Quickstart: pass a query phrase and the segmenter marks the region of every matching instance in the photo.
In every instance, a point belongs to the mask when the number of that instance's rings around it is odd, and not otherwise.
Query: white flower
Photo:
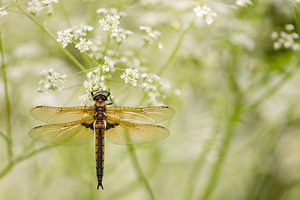
[[[85,24],[81,24],[77,26],[75,26],[70,29],[73,35],[74,35],[74,39],[77,40],[81,37],[86,37],[88,32],[90,32],[94,30],[95,29],[91,26]]]
[[[149,45],[153,44],[153,42],[157,40],[159,35],[160,35],[160,32],[155,30],[152,30],[152,28],[148,26],[141,26],[138,28],[142,31],[143,35],[143,40],[145,45]]]
[[[59,91],[63,89],[66,76],[67,75],[59,73],[55,71],[53,70],[55,69],[50,69],[48,70],[44,70],[42,73],[42,78],[39,82],[38,85],[39,83],[40,88],[38,88],[38,91],[41,92],[53,91],[57,90]]]
[[[131,85],[135,87],[136,85],[137,87],[137,83],[139,76],[137,69],[126,68],[125,72],[119,77],[122,79],[124,79],[125,84]]]
[[[35,15],[39,13],[46,8],[50,9],[50,10],[52,9],[52,5],[50,4],[57,3],[58,3],[58,0],[32,0],[28,2],[28,6],[30,6],[26,9],[32,14]]]
[[[106,15],[106,17],[100,20],[99,21],[99,22],[102,27],[104,31],[111,32],[116,32],[116,30],[117,30],[120,23],[119,21],[120,17],[118,14],[113,14],[115,15]]]
[[[92,41],[88,40],[86,42],[86,38],[79,38],[79,43],[76,44],[75,47],[76,48],[82,53],[83,53],[89,50],[91,45],[92,45]]]
[[[92,71],[87,74],[87,80],[85,80],[83,84],[85,92],[85,95],[81,96],[80,95],[81,104],[84,105],[91,105],[93,102],[93,100],[90,94],[92,92],[90,91],[102,89],[103,90],[107,90],[108,86],[107,88],[106,81],[108,80],[112,77],[102,72],[101,73],[101,68],[96,68],[96,69]]]
[[[103,72],[114,72],[114,66],[113,61],[108,58],[109,57],[104,57],[104,63],[102,67]]]
[[[96,10],[96,13],[99,14],[107,14],[108,12],[108,10],[104,8],[100,8]]]
[[[194,8],[194,12],[196,16],[201,18],[205,20],[206,24],[211,25],[214,20],[213,18],[217,16],[217,14],[216,13],[212,11],[212,9],[204,5],[205,6],[196,6],[198,7]]]
[[[118,29],[114,32],[111,34],[112,38],[116,41],[117,44],[119,44],[123,43],[124,40],[128,38],[129,34],[130,35],[134,33],[128,30],[125,30],[121,28]]]
[[[63,31],[58,31],[57,33],[58,39],[57,37],[57,42],[61,43],[63,48],[65,48],[68,44],[72,42],[72,38],[74,37],[71,33],[71,31],[72,30],[68,29]]]
[[[8,14],[5,7],[0,7],[0,20],[1,18],[1,17],[7,15]]]
[[[237,0],[236,3],[237,6],[241,7],[245,7],[251,5],[252,5],[254,4],[250,1],[252,0]]]
[[[273,46],[274,50],[285,49],[299,50],[300,49],[300,45],[298,39],[299,39],[299,35],[295,32],[292,31],[295,29],[294,25],[290,24],[286,24],[285,27],[286,33],[285,31],[277,32],[273,32],[271,35],[271,39],[274,40]]]

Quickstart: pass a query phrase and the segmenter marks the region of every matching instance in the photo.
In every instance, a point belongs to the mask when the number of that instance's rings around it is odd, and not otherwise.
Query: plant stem
[[[57,42],[55,37],[46,27],[41,24],[29,14],[21,8],[19,4],[17,3],[16,2],[16,7],[28,18],[33,22],[45,32],[60,48],[69,59],[81,70],[85,70],[85,68],[70,52],[66,49],[62,47],[62,45]]]
[[[7,134],[5,138],[6,138],[7,144],[8,160],[9,158],[10,162],[13,156],[12,145],[12,141],[11,122],[11,116],[10,103],[8,89],[8,83],[6,71],[6,67],[4,53],[2,39],[2,33],[0,28],[0,42],[1,60],[2,60],[1,64],[1,68],[2,76],[4,84],[4,92],[5,104],[6,122],[6,130]],[[4,134],[3,135],[4,137]]]
[[[111,33],[109,33],[108,36],[107,43],[105,49],[104,49],[102,58],[100,64],[101,62],[101,66],[104,62],[104,58],[107,50],[110,43],[111,37]]]
[[[223,163],[227,154],[230,145],[229,145],[232,138],[234,134],[236,123],[241,112],[241,108],[239,104],[236,104],[229,118],[225,134],[223,137],[223,142],[220,147],[220,149],[218,152],[217,160],[214,164],[209,178],[205,188],[202,196],[197,199],[206,200],[210,199],[212,193],[217,183],[221,169]]]
[[[183,31],[179,37],[178,41],[177,42],[168,59],[164,65],[163,65],[158,73],[158,74],[162,74],[168,67],[171,62],[172,62],[178,51],[183,41],[185,36],[188,32],[193,26],[195,21],[195,19],[193,19],[190,23],[188,27]]]
[[[6,167],[4,167],[4,169],[0,171],[0,179],[6,175],[14,166],[19,163],[30,158],[35,155],[41,152],[45,151],[49,149],[58,146],[56,145],[49,145],[42,147],[38,149],[34,150],[31,152],[30,153],[18,156],[13,160],[8,163]]]
[[[299,16],[297,10],[297,5],[296,7],[295,3],[290,2],[291,4],[292,9],[296,24],[297,33],[299,34],[300,32],[300,21]]]
[[[147,180],[144,175],[138,162],[137,159],[135,152],[135,150],[133,146],[131,145],[127,145],[127,148],[131,159],[134,167],[138,175],[138,179],[142,181],[142,182],[145,186],[146,189],[148,193],[151,198],[151,199],[155,199],[153,192]]]

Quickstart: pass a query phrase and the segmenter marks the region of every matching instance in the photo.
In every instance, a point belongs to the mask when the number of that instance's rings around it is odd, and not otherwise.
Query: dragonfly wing
[[[114,120],[128,122],[133,123],[137,123],[150,124],[155,123],[166,120],[171,117],[174,113],[174,111],[172,108],[165,106],[156,106],[152,107],[146,107],[142,108],[130,107],[109,107],[106,109],[106,113],[108,117],[109,118],[113,118]]]
[[[38,107],[34,107],[31,111],[32,116],[41,121],[48,123],[54,123],[52,124],[61,123],[67,123],[69,122],[81,120],[89,117],[93,117],[95,113],[95,109],[92,107],[83,107],[85,106],[79,107],[61,107],[41,106],[36,106]]]
[[[141,124],[124,122],[120,122],[119,125],[116,126],[105,131],[106,138],[111,142],[113,143],[120,144],[143,144],[158,141],[163,139],[169,136],[169,130],[161,126],[149,124]]]
[[[87,124],[93,123],[93,119],[92,118],[89,120],[81,120],[73,122],[60,124],[53,124],[38,126],[30,130],[29,135],[32,139],[48,143],[59,144],[69,144],[76,145],[88,143],[93,137],[94,133],[94,130],[90,128],[85,127],[82,123]]]

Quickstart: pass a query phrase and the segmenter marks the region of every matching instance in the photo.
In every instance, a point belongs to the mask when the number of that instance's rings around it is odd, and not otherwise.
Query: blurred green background
[[[183,199],[277,200],[300,200],[300,107],[299,50],[287,48],[273,49],[274,41],[270,38],[273,32],[288,32],[284,27],[288,24],[293,24],[295,28],[293,32],[297,33],[300,29],[299,5],[292,1],[275,0],[253,1],[251,6],[238,7],[233,0],[219,1],[130,0],[61,0],[48,10],[44,10],[36,16],[27,13],[28,1],[2,1],[0,7],[4,7],[8,14],[0,17],[1,41],[0,122],[0,200],[27,199]],[[30,109],[36,105],[73,106],[81,104],[78,97],[84,93],[82,84],[86,77],[85,73],[69,76],[80,71],[64,51],[68,52],[86,68],[92,67],[92,63],[85,54],[81,54],[74,47],[70,46],[63,50],[45,30],[46,27],[56,38],[56,32],[83,23],[94,27],[88,38],[101,41],[105,47],[107,37],[97,22],[102,18],[95,13],[98,8],[115,8],[127,14],[121,21],[120,26],[134,33],[119,47],[113,43],[109,46],[108,51],[117,51],[114,60],[131,51],[149,72],[158,74],[163,79],[169,81],[170,88],[161,102],[175,109],[175,114],[173,118],[162,124],[170,129],[171,135],[166,139],[156,143],[129,147],[106,142],[105,150],[104,191],[96,190],[94,143],[78,146],[52,146],[31,140],[27,134],[30,128],[42,124],[30,116]],[[130,106],[149,106],[143,99],[145,92],[139,88],[126,86],[119,77],[122,72],[116,71],[109,84],[114,100],[119,105]],[[37,89],[42,70],[51,68],[68,75],[64,90],[38,94]],[[150,26],[161,33],[157,40],[163,44],[163,49],[156,48],[158,43],[148,47],[143,47],[142,35],[139,26]],[[196,18],[192,8],[204,4],[211,8],[217,15],[211,25],[207,25],[201,17]],[[294,43],[299,44],[296,35]]]

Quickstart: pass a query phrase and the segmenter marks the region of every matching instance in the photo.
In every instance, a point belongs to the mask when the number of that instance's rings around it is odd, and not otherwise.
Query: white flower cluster
[[[213,23],[214,19],[217,15],[216,13],[212,11],[212,9],[205,5],[201,6],[196,6],[198,7],[194,8],[194,12],[196,16],[202,18],[204,21],[205,19],[206,25],[207,23],[209,25]]]
[[[164,93],[165,93],[166,90],[170,89],[169,84],[168,84],[161,79],[158,75],[152,73],[148,74],[146,73],[142,73],[141,76],[141,87],[146,93],[148,97],[149,97],[148,102],[154,105],[160,104],[165,97]]]
[[[48,70],[44,70],[42,73],[42,78],[38,83],[40,87],[38,88],[38,92],[42,92],[53,91],[57,90],[60,91],[64,88],[64,84],[66,76],[65,74],[62,74],[58,72],[54,71],[54,69],[50,69]]]
[[[92,44],[93,44],[92,41],[88,40],[86,42],[86,38],[79,38],[79,43],[76,44],[75,47],[76,48],[82,53],[83,53],[89,50]]]
[[[98,8],[100,9],[96,9],[98,10],[95,12],[101,16],[107,15],[108,14],[112,15],[117,14],[121,17],[126,16],[126,13],[122,12],[117,12],[119,11],[115,8],[105,9],[107,8]]]
[[[116,41],[117,44],[122,44],[124,40],[125,40],[129,37],[128,36],[133,34],[134,33],[128,30],[125,30],[121,28],[120,28],[116,30],[114,30],[116,31],[111,34],[112,38]]]
[[[51,12],[52,10],[52,4],[54,3],[58,3],[58,0],[32,0],[28,2],[28,6],[30,6],[26,9],[32,14],[35,15],[39,14],[42,10],[47,9],[48,9],[48,12]]]
[[[271,39],[274,40],[273,46],[274,50],[285,49],[299,50],[300,49],[300,45],[298,39],[299,39],[299,35],[294,31],[295,27],[291,24],[289,24],[285,25],[285,31],[277,32],[273,32],[271,35]]]
[[[125,72],[120,76],[122,80],[123,78],[126,85],[127,84],[135,87],[136,85],[137,87],[137,83],[139,76],[138,72],[136,68],[132,69],[130,68],[126,68]]]
[[[109,14],[107,15],[103,19],[99,20],[99,24],[101,25],[103,30],[107,32],[117,32],[119,24],[120,24],[119,20],[121,15],[117,14],[110,15]]]
[[[252,0],[237,0],[236,3],[237,6],[242,7],[246,7],[254,4],[250,1]]]
[[[85,24],[81,24],[65,30],[61,30],[57,32],[57,37],[58,35],[57,42],[60,42],[64,49],[68,44],[72,43],[73,39],[76,40],[80,39],[79,40],[79,44],[82,40],[84,40],[86,39],[81,37],[86,37],[88,33],[94,30],[94,28]]]
[[[138,28],[142,31],[143,35],[143,38],[142,36],[144,43],[144,45],[149,45],[153,44],[153,42],[157,40],[159,35],[160,35],[160,32],[155,30],[152,30],[152,28],[148,26],[141,26]]]
[[[0,7],[0,20],[1,18],[1,17],[7,15],[8,14],[5,7]]]
[[[111,78],[111,72],[115,71],[114,70],[113,61],[112,62],[109,58],[105,57],[104,59],[104,63],[102,67],[103,68],[98,67],[94,70],[88,73],[87,75],[87,79],[83,84],[85,92],[85,95],[81,96],[80,99],[82,105],[91,105],[93,102],[93,100],[90,94],[92,90],[98,90],[103,89],[101,90],[106,90],[108,89],[107,84],[107,80],[108,82]]]
[[[110,72],[114,72],[115,71],[114,66],[114,65],[113,61],[108,58],[109,57],[104,57],[104,62],[102,66],[102,71],[106,73]]]

